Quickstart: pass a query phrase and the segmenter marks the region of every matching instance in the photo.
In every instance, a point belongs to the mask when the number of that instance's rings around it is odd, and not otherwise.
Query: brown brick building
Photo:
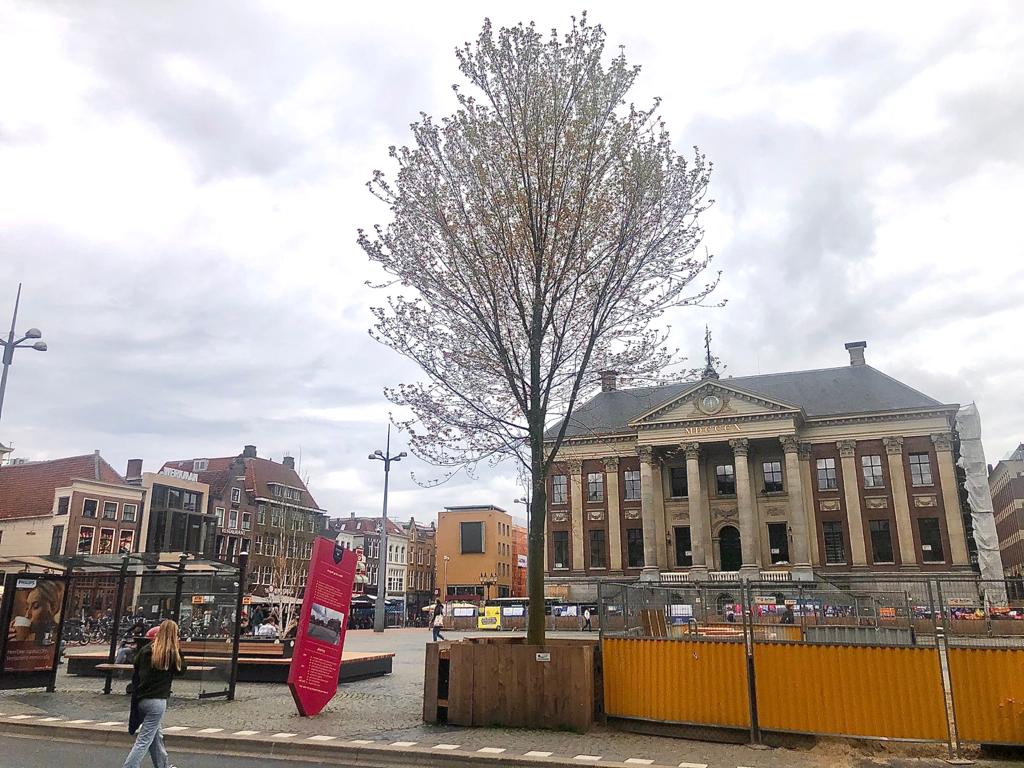
[[[420,609],[433,603],[435,598],[436,527],[433,522],[427,525],[416,522],[414,518],[410,518],[409,522],[402,525],[408,542],[407,557],[406,591],[407,613],[408,617],[420,617]]]
[[[955,466],[953,429],[958,406],[935,400],[865,364],[863,341],[849,344],[850,365],[837,368],[722,379],[709,367],[701,381],[625,390],[617,389],[614,373],[604,376],[602,391],[576,411],[548,481],[546,571],[549,583],[566,587],[577,599],[593,599],[598,579],[642,578],[646,580],[679,581],[737,578],[784,580],[872,573],[945,573],[970,571],[970,560]]]
[[[1024,444],[1021,444],[1008,458],[998,462],[989,472],[989,487],[992,495],[993,509],[1004,571],[1007,576],[1017,578],[1024,577]]]
[[[326,516],[296,471],[294,459],[287,455],[280,463],[258,457],[255,446],[246,445],[241,454],[235,457],[199,458],[166,462],[162,471],[170,469],[193,474],[202,482],[210,485],[207,512],[217,519],[214,551],[220,560],[235,561],[239,552],[248,551],[247,592],[260,597],[283,594],[292,601],[303,597],[314,540],[324,532]]]

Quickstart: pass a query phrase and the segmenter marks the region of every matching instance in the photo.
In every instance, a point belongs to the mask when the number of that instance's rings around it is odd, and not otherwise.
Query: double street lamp
[[[29,328],[20,339],[15,339],[15,331],[22,284],[19,283],[15,307],[7,340],[0,338],[0,345],[2,345],[2,375],[0,375],[0,415],[2,415],[3,404],[9,369],[13,361],[14,350],[18,348],[29,348],[42,352],[47,350],[47,344],[40,340],[42,335],[40,330],[36,328]]]
[[[371,460],[378,460],[383,462],[385,472],[382,519],[379,532],[380,548],[378,555],[377,594],[374,621],[374,632],[383,632],[385,628],[385,606],[387,587],[387,575],[389,559],[388,546],[388,523],[387,516],[389,475],[391,464],[399,461],[408,455],[404,451],[394,456],[390,455],[390,425],[389,423],[385,451],[376,450],[367,457]]]

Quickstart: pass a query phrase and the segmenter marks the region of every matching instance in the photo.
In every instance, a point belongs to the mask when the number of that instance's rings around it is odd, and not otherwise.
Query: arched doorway
[[[742,564],[742,556],[740,534],[736,527],[728,525],[719,530],[719,568],[723,571],[739,571]]]

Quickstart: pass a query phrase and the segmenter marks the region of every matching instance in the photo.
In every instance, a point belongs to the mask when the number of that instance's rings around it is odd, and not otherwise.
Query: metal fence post
[[[744,639],[750,720],[750,739],[752,748],[763,748],[759,726],[756,693],[756,684],[754,660],[754,642],[752,606],[752,589],[749,582],[740,583],[740,601],[743,625],[743,635]]]
[[[238,667],[238,659],[241,629],[241,616],[243,604],[243,597],[245,590],[245,579],[249,555],[246,551],[238,554],[238,575],[236,599],[234,629],[233,633],[229,684],[227,696],[228,701],[234,700],[237,681]]]
[[[113,619],[112,635],[109,646],[107,663],[112,665],[115,661],[119,630],[123,613],[122,608],[125,584],[129,562],[129,554],[125,553],[122,559],[122,563],[119,573]],[[106,673],[103,694],[111,694],[113,669],[108,669]]]

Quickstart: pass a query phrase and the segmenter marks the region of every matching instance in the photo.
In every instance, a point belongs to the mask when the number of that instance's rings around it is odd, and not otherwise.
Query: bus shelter
[[[168,618],[178,622],[183,651],[190,668],[184,688],[193,690],[200,698],[219,697],[233,699],[238,673],[238,651],[244,590],[245,554],[237,564],[179,553],[125,553],[118,555],[51,555],[9,556],[0,558],[0,572],[4,589],[0,607],[0,656],[0,688],[44,687],[54,692],[61,660],[67,659],[69,673],[103,676],[103,693],[111,693],[114,677],[130,677],[132,661],[148,629]]]

